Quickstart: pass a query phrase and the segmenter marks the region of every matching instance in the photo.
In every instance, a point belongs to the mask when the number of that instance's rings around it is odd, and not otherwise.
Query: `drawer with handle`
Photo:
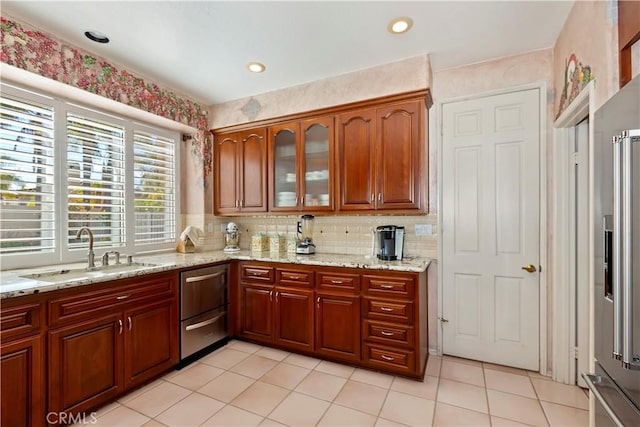
[[[250,264],[240,264],[240,274],[241,280],[246,281],[257,281],[269,283],[273,283],[275,275],[274,274],[274,268],[260,265]]]
[[[312,288],[314,283],[313,271],[296,270],[286,269],[276,269],[276,280],[278,284],[285,286],[304,287],[308,288]]]
[[[365,275],[363,278],[363,286],[366,294],[373,296],[413,299],[414,295],[414,278],[411,276],[390,277]]]
[[[93,291],[83,292],[63,297],[48,300],[49,325],[53,326],[59,323],[70,321],[76,321],[83,318],[120,310],[122,305],[134,302],[139,303],[148,298],[158,299],[164,296],[168,297],[172,296],[174,289],[174,280],[165,277],[154,280],[148,280],[136,283]]]
[[[389,349],[385,347],[367,344],[363,345],[364,355],[365,362],[369,364],[373,367],[378,367],[385,370],[398,372],[408,374],[413,374],[416,369],[416,359],[414,351],[407,351],[399,349]]]
[[[4,343],[12,338],[39,333],[43,324],[43,311],[40,303],[30,303],[12,307],[3,307],[0,317],[0,337]]]
[[[414,319],[414,303],[411,301],[402,301],[375,299],[364,297],[364,317],[370,319],[385,320],[394,322],[413,323]]]
[[[393,346],[398,346],[411,349],[415,347],[415,338],[414,327],[412,326],[364,320],[362,324],[363,326],[363,340]]]
[[[340,291],[347,291],[351,292],[360,290],[360,275],[338,272],[317,272],[317,285],[318,289]]]

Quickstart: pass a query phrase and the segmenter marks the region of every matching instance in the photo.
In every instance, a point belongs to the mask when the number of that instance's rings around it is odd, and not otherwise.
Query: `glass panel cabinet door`
[[[302,166],[301,176],[302,182],[301,192],[302,204],[305,210],[326,210],[332,207],[332,175],[331,158],[333,135],[333,117],[327,117],[316,119],[311,119],[304,121],[302,127],[304,132],[303,143],[304,162]]]
[[[272,178],[273,186],[273,206],[276,208],[292,208],[294,211],[298,204],[297,183],[296,145],[297,123],[294,124],[275,127],[272,129],[273,139],[272,138],[273,174]]]

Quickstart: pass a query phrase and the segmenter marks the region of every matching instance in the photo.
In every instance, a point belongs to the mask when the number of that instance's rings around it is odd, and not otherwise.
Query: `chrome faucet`
[[[89,240],[88,261],[87,268],[90,269],[95,267],[95,255],[93,249],[94,239],[92,231],[87,227],[81,227],[78,231],[76,235],[76,239],[80,239],[84,231],[88,234]]]
[[[108,251],[103,254],[102,259],[102,265],[104,266],[108,266],[109,264],[109,256],[110,254],[114,254],[116,259],[115,264],[120,264],[120,254],[118,251],[112,250],[114,251]]]

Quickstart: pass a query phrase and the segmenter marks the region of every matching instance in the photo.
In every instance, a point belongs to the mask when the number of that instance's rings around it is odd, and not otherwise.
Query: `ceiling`
[[[74,45],[92,52],[145,78],[156,81],[207,105],[221,103],[429,53],[434,71],[540,49],[552,47],[572,6],[572,1],[357,1],[353,2],[333,1],[246,2],[241,1],[19,1],[2,0],[2,14],[34,26]],[[393,35],[386,30],[391,19],[406,15],[414,20],[413,28],[408,33]],[[98,44],[83,37],[86,30],[96,30],[109,36],[111,43]],[[263,74],[249,73],[245,67],[249,61],[260,61],[268,67]]]

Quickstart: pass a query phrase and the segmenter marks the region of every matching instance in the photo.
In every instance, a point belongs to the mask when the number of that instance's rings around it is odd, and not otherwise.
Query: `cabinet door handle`
[[[131,331],[132,329],[132,320],[130,316],[128,316],[128,330]]]
[[[276,290],[275,297],[276,302],[278,302],[278,296],[279,292],[277,291]]]
[[[396,335],[392,332],[385,331],[381,331],[381,334],[385,336],[393,336]]]
[[[271,291],[269,292],[270,302],[274,301],[273,300],[273,291]]]
[[[388,361],[393,361],[394,359],[394,357],[388,356],[383,354],[382,353],[381,358]]]
[[[394,287],[393,285],[387,284],[382,284],[381,283],[380,288],[385,289],[393,289]]]
[[[295,275],[290,275],[289,278],[291,280],[298,280],[299,278],[299,276]]]
[[[235,201],[235,207],[238,208],[239,207],[239,203],[237,199]]]
[[[393,312],[394,310],[393,308],[385,307],[380,307],[381,310],[387,312]]]
[[[320,304],[321,298],[319,297],[317,297],[316,304],[317,302],[317,306],[318,310],[320,308]]]
[[[242,198],[240,201],[240,208],[243,208],[244,206],[244,201]]]
[[[130,297],[130,295],[123,295],[116,297],[116,300],[124,300]]]
[[[379,193],[378,196],[378,202],[380,202],[382,198],[381,193]]]
[[[343,281],[341,280],[331,280],[331,283],[334,284],[343,284]]]
[[[374,193],[371,193],[371,200],[370,198],[371,203],[373,203],[375,199],[375,197]]]
[[[121,335],[123,331],[123,323],[121,319],[118,319],[119,333],[119,335]]]

